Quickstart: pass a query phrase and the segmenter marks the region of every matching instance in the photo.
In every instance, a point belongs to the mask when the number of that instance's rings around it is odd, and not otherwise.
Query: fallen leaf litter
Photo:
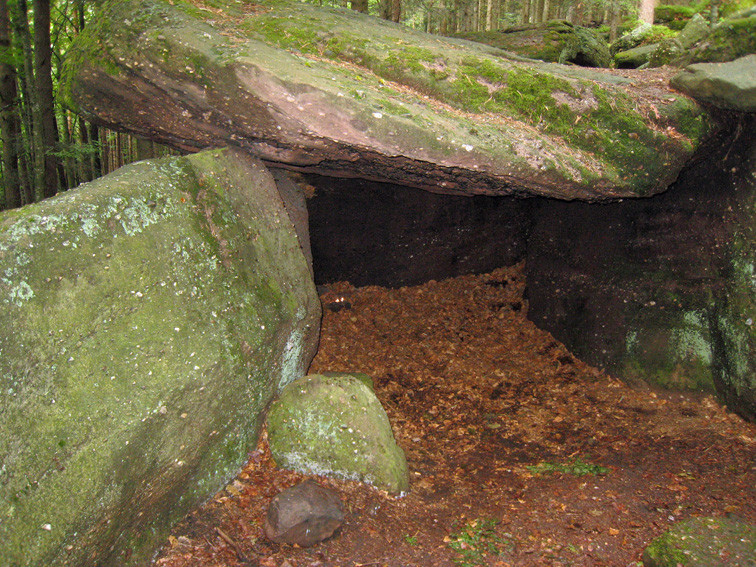
[[[321,295],[324,311],[320,348],[309,372],[354,371],[369,373],[410,465],[411,492],[399,500],[359,483],[315,477],[318,483],[338,490],[345,505],[345,523],[332,539],[308,549],[275,544],[263,537],[262,528],[268,504],[277,493],[309,477],[274,467],[264,436],[235,481],[178,525],[155,563],[162,567],[261,565],[265,567],[451,566],[468,560],[495,566],[635,566],[646,544],[679,520],[694,516],[732,514],[756,523],[756,428],[726,410],[711,397],[632,388],[575,358],[563,345],[528,321],[522,264],[481,275],[471,275],[394,290],[377,287],[355,288],[347,283],[332,284]],[[478,548],[469,542],[451,546],[473,527],[487,525],[494,547],[482,547],[479,555],[460,555]]]

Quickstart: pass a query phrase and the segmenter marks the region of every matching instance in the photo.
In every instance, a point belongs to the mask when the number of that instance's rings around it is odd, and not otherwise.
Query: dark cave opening
[[[741,128],[739,139],[724,134],[701,153],[666,192],[653,197],[603,203],[569,202],[537,197],[453,196],[385,183],[302,174],[297,181],[305,188],[315,283],[321,285],[345,280],[358,287],[372,285],[395,288],[468,274],[478,274],[525,261],[528,318],[562,342],[579,357],[630,382],[650,382],[670,388],[718,392],[724,400],[743,396],[743,387],[735,395],[721,379],[741,362],[729,353],[734,339],[727,337],[722,310],[733,292],[733,239],[750,223],[749,209],[754,180],[754,136]],[[753,405],[753,392],[745,388],[746,406]]]

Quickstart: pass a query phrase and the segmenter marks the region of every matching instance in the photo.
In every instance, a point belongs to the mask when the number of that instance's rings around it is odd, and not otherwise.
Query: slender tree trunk
[[[87,124],[86,127],[89,133],[89,139],[92,146],[91,153],[91,163],[92,179],[95,179],[103,175],[103,169],[100,144],[100,128],[91,124]]]
[[[401,0],[389,0],[390,11],[389,18],[392,21],[398,23],[401,21],[402,11],[402,4]]]
[[[0,208],[15,208],[21,206],[21,195],[18,165],[18,141],[20,133],[20,120],[17,96],[15,67],[11,64],[13,60],[11,48],[11,31],[7,0],[0,0],[0,138],[2,142],[2,177],[4,197],[4,202],[0,202]]]
[[[101,168],[100,175],[106,175],[111,172],[110,165],[110,142],[107,129],[101,128],[95,126],[92,133],[94,136],[94,130],[97,130],[100,143],[100,158]]]
[[[523,24],[528,24],[530,20],[530,0],[524,0],[522,4],[522,13],[521,18]]]
[[[613,42],[617,39],[620,20],[620,6],[618,0],[610,0],[609,7],[609,18],[610,32],[609,39],[610,43]]]
[[[28,10],[26,0],[16,0],[12,15],[12,20],[14,36],[20,46],[20,57],[24,64],[17,71],[19,78],[18,84],[21,97],[22,136],[20,152],[25,163],[20,172],[22,184],[30,198],[24,203],[33,202],[41,198],[42,192],[42,187],[37,187],[34,172],[35,157],[34,134],[35,127],[33,114],[34,96],[35,89],[34,82],[32,49],[28,18]]]
[[[111,152],[114,158],[111,169],[113,171],[119,168],[123,165],[123,152],[122,135],[116,131],[115,136],[115,150]]]
[[[710,26],[713,27],[718,23],[719,17],[719,8],[722,0],[711,0],[710,4],[709,19]]]
[[[42,177],[41,182],[44,188],[44,197],[50,197],[56,194],[58,190],[58,167],[57,160],[53,153],[57,148],[58,137],[54,106],[52,75],[52,54],[50,38],[50,0],[33,0],[34,19],[34,59],[36,90],[36,99],[35,110],[38,134],[36,138],[38,156],[35,165],[42,168],[36,174]]]
[[[89,153],[80,156],[78,160],[78,175],[81,182],[86,182],[90,181],[94,178],[93,173],[92,161]],[[80,115],[76,119],[76,124],[79,136],[79,142],[84,149],[88,152],[90,148],[89,141],[89,134],[86,122],[84,120]]]

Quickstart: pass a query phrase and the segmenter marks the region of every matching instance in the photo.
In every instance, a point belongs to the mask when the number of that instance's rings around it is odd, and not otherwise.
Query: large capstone
[[[397,445],[386,413],[372,390],[370,380],[364,375],[311,375],[297,380],[284,389],[280,397],[271,407],[268,417],[268,435],[271,452],[278,466],[299,471],[362,481],[395,494],[405,493],[409,488],[408,470],[404,452]]]
[[[536,195],[596,201],[622,197],[648,196],[666,190],[696,148],[716,130],[710,116],[698,105],[655,80],[623,77],[617,74],[526,60],[481,44],[427,34],[349,10],[286,0],[259,3],[259,9],[249,9],[245,3],[225,2],[222,19],[214,10],[199,9],[192,3],[161,0],[113,0],[103,2],[96,25],[87,26],[68,53],[61,88],[69,103],[91,120],[188,150],[235,144],[264,160],[317,174],[368,179],[462,195]],[[578,30],[570,30],[571,39],[559,52],[584,61],[586,37]],[[612,62],[605,47],[604,64]]]
[[[281,386],[304,374],[315,349],[319,324],[319,303],[306,261],[272,178],[264,166],[237,151],[222,150],[135,164],[47,201],[0,215],[0,548],[2,565],[24,566],[53,565],[95,566],[145,565],[166,536],[172,523],[220,488],[241,468],[260,431],[261,413]]]

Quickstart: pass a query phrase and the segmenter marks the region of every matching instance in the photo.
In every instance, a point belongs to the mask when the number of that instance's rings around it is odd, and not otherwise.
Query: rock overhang
[[[698,104],[655,81],[526,60],[483,45],[429,35],[348,11],[283,1],[230,7],[221,11],[188,2],[107,2],[97,20],[72,49],[63,86],[72,105],[97,122],[191,151],[234,144],[269,162],[287,167],[341,177],[358,177],[454,194],[533,195],[592,201],[651,195],[665,190],[715,125]]]

